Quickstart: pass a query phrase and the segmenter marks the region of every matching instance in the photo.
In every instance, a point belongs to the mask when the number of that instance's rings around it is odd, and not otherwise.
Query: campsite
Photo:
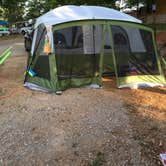
[[[103,165],[160,165],[160,163],[158,155],[166,149],[165,141],[166,139],[166,111],[165,102],[166,88],[151,88],[131,90],[132,89],[117,89],[115,80],[104,79],[104,85],[102,89],[73,88],[67,90],[60,96],[26,89],[22,84],[27,60],[27,54],[24,50],[23,41],[21,37],[16,39],[1,41],[0,50],[4,49],[7,45],[1,43],[8,43],[8,47],[11,43],[16,43],[13,54],[1,68],[0,77],[0,148],[0,162],[4,165],[29,165],[29,163],[39,165],[89,165],[98,159],[104,163]]]
[[[22,35],[8,36],[0,38],[0,54],[8,49],[11,54],[0,66],[0,165],[5,166],[20,166],[24,165],[47,166],[115,166],[119,165],[128,166],[162,166],[159,154],[166,152],[166,98],[165,75],[159,53],[157,51],[157,44],[159,45],[166,41],[166,34],[161,32],[154,34],[152,28],[142,24],[138,19],[124,14],[110,9],[105,9],[100,7],[84,6],[78,7],[72,6],[57,7],[54,11],[50,11],[37,19],[30,50],[26,51],[25,42],[25,37]],[[63,14],[65,7],[70,11]],[[97,13],[99,9],[105,11]],[[67,16],[72,13],[72,18]],[[57,15],[54,18],[52,14]],[[111,12],[115,12],[113,16]],[[94,13],[95,17],[91,17]]]

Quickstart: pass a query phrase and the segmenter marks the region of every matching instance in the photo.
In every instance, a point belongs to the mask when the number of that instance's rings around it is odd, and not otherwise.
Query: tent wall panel
[[[34,66],[33,70],[36,72],[38,77],[43,78],[49,80],[51,79],[50,74],[49,58],[48,56],[47,56],[39,56],[37,60],[35,65]]]

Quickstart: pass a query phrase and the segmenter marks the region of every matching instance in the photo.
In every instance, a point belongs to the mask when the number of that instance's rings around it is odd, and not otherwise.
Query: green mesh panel
[[[43,52],[45,41],[46,30],[45,27],[41,26],[40,25],[38,29],[37,36],[35,45],[35,49],[33,59],[32,67],[35,72],[36,72],[36,76],[46,79],[50,80],[50,72],[49,59],[49,55],[47,55],[43,54]],[[33,64],[34,62],[34,66]]]
[[[95,26],[91,25],[85,25],[81,26],[76,26],[70,27],[55,31],[54,34],[54,40],[55,52],[57,67],[58,80],[65,79],[71,78],[92,77],[97,76],[99,73],[99,62],[101,42],[102,26],[100,25]]]
[[[153,44],[152,33],[148,31],[139,29],[138,28],[123,26],[112,26],[112,33],[114,45],[115,55],[117,66],[117,70],[119,78],[120,77],[135,75],[159,75],[159,71],[156,57]]]
[[[33,70],[37,73],[36,76],[50,80],[50,72],[49,61],[49,57],[47,56],[39,56],[37,60]]]
[[[112,49],[113,47],[111,46],[110,35],[108,29],[105,33],[104,38],[104,46],[103,50],[104,49],[103,64],[103,75],[107,75],[114,74],[114,65],[113,60]]]

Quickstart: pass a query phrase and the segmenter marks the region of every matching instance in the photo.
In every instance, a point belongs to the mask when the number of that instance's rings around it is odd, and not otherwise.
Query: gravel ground
[[[166,148],[163,141],[160,149],[158,149],[151,154],[151,150],[159,143],[150,144],[152,148],[146,145],[147,141],[143,136],[152,140],[148,133],[153,133],[153,139],[164,141],[166,134],[166,118],[164,101],[166,89],[161,89],[159,95],[151,91],[139,90],[120,90],[115,88],[115,81],[112,79],[104,79],[104,85],[102,89],[75,88],[64,91],[62,95],[58,96],[54,94],[50,94],[32,91],[23,87],[23,82],[27,56],[24,51],[22,39],[15,39],[10,41],[10,43],[15,43],[14,53],[6,62],[3,66],[0,66],[0,148],[0,165],[5,166],[60,166],[98,166],[102,165],[107,166],[152,166],[161,165],[158,158],[159,153]],[[145,111],[154,109],[148,106],[156,104],[159,99],[164,103],[155,109],[154,114]],[[148,128],[150,125],[158,128],[153,130]],[[0,41],[0,50],[4,49]],[[146,108],[147,104],[149,109]]]
[[[98,153],[103,154],[104,165],[139,165],[140,158],[139,154],[140,150],[136,142],[132,138],[132,133],[128,118],[125,113],[125,110],[122,105],[121,101],[117,101],[117,98],[104,90],[78,89],[72,89],[67,91],[61,96],[57,96],[53,94],[32,93],[32,92],[26,95],[26,100],[21,94],[16,96],[14,100],[9,102],[6,100],[2,107],[3,109],[0,116],[0,139],[0,151],[1,161],[7,165],[23,165],[26,163],[40,165],[40,164],[47,165],[87,165],[94,161]]]

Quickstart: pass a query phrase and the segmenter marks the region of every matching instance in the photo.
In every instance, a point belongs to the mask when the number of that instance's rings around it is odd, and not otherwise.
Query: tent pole
[[[104,45],[105,39],[106,25],[103,25],[102,37],[101,48],[100,58],[99,65],[99,76],[101,83],[102,86],[102,79],[103,65],[104,51]]]
[[[108,23],[107,26],[110,37],[110,42],[112,43],[110,43],[112,47],[112,55],[113,61],[115,72],[115,74],[117,82],[116,83],[118,88],[120,84],[118,77],[118,73],[117,70],[116,61],[115,54],[114,45],[112,31],[112,24],[110,23]]]

